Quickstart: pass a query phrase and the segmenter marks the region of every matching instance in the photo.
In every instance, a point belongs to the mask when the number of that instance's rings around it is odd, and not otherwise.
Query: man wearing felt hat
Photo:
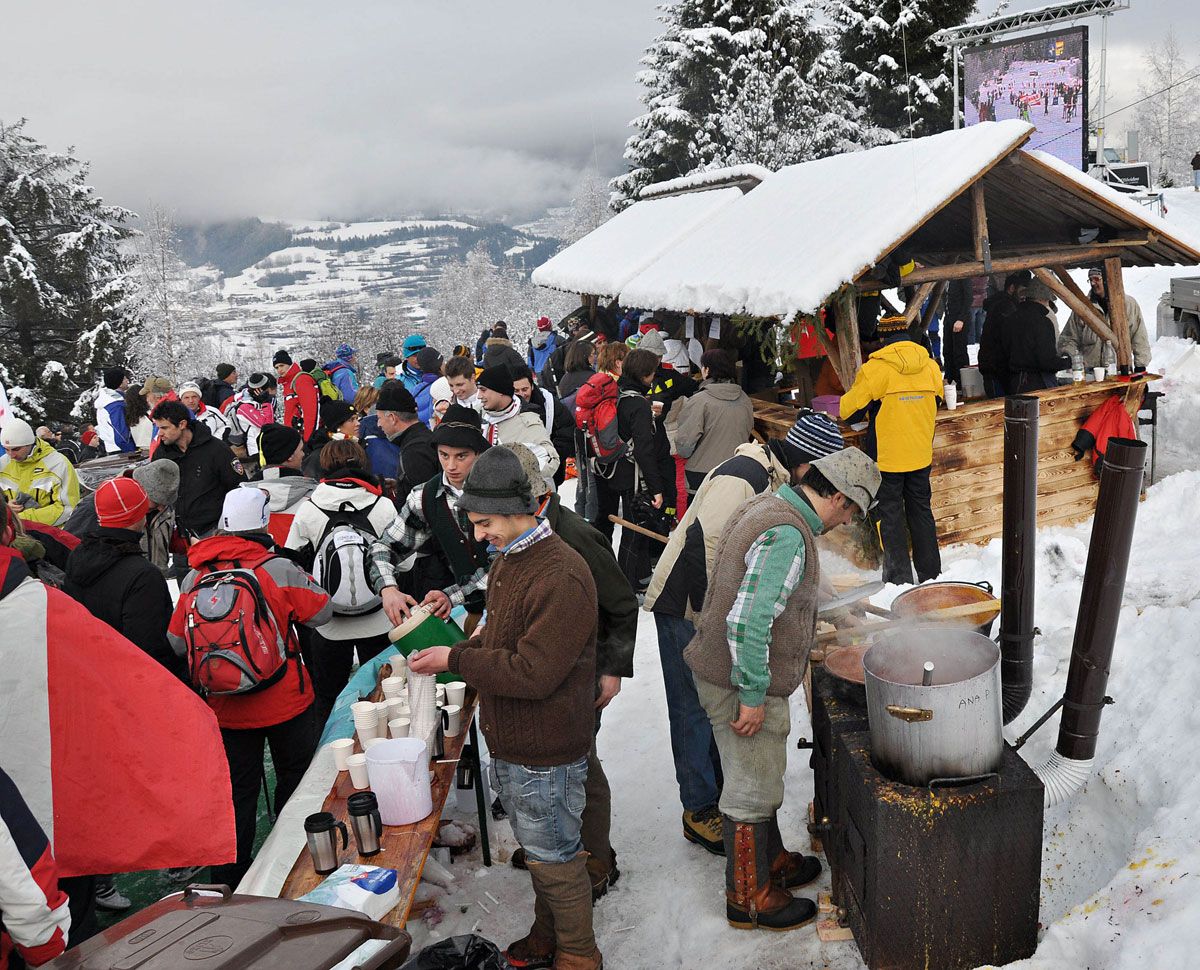
[[[814,460],[798,484],[754,497],[735,510],[716,550],[714,565],[693,639],[684,652],[720,753],[725,778],[719,801],[726,858],[726,913],[729,924],[742,929],[791,930],[815,919],[817,906],[810,898],[794,898],[788,890],[811,884],[820,874],[819,860],[784,849],[776,814],[783,802],[790,715],[788,698],[799,687],[814,642],[820,573],[816,536],[871,511],[881,484],[877,464],[857,448],[848,448]]]
[[[597,591],[586,561],[535,515],[538,506],[519,458],[506,448],[496,447],[479,456],[467,478],[457,507],[467,513],[476,540],[487,542],[497,550],[488,578],[488,621],[481,635],[450,647],[432,647],[410,656],[410,670],[424,675],[450,670],[479,691],[482,729],[492,756],[492,774],[516,836],[525,851],[535,895],[535,920],[527,936],[511,944],[506,955],[511,965],[597,970],[603,963],[593,932],[592,889],[580,832],[589,754],[593,741],[597,615]]]
[[[840,417],[849,423],[866,419],[868,426],[862,449],[877,462],[883,477],[878,510],[879,531],[884,560],[883,579],[888,583],[912,584],[914,564],[918,581],[923,582],[941,574],[941,560],[931,502],[930,478],[935,418],[939,400],[944,392],[941,370],[925,348],[911,339],[911,332],[904,316],[889,316],[878,321],[878,333],[885,346],[871,354],[855,376],[853,384],[840,400]],[[913,547],[910,560],[909,538]]]
[[[448,616],[452,606],[463,605],[469,614],[468,626],[473,628],[483,610],[487,571],[490,561],[486,544],[475,539],[469,522],[458,506],[464,483],[478,456],[490,447],[481,432],[480,416],[472,408],[452,404],[431,437],[442,472],[410,491],[395,520],[370,547],[369,578],[373,589],[382,596],[384,610],[396,625],[404,621],[418,601],[433,607],[438,616]],[[411,592],[401,590],[397,575],[398,564],[416,555],[409,581]]]
[[[1116,361],[1115,348],[1086,325],[1077,313],[1072,312],[1058,337],[1057,350],[1069,357],[1081,355],[1086,370],[1105,365],[1109,361]],[[1148,366],[1151,356],[1150,345],[1141,308],[1131,295],[1125,294],[1124,298],[1132,352],[1134,370],[1143,370]],[[1112,329],[1112,321],[1104,272],[1099,266],[1088,269],[1089,291],[1088,296],[1091,303]]]

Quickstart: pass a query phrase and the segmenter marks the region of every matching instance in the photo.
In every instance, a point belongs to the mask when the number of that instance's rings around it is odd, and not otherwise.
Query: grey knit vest
[[[767,694],[785,698],[798,689],[814,639],[818,600],[819,560],[813,531],[797,508],[773,494],[762,494],[743,503],[731,517],[718,545],[703,609],[697,621],[695,634],[683,656],[696,676],[709,683],[726,688],[731,687],[732,657],[727,637],[726,619],[733,606],[746,570],[745,557],[757,538],[773,526],[792,525],[801,531],[805,546],[805,569],[800,581],[772,626],[768,665],[771,679]]]

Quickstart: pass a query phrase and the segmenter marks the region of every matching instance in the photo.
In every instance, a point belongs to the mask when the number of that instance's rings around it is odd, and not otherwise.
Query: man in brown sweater
[[[733,513],[717,547],[712,574],[693,638],[682,656],[694,673],[698,698],[710,718],[725,780],[719,801],[726,852],[727,919],[734,928],[784,930],[799,927],[815,918],[817,907],[810,899],[792,897],[787,890],[811,883],[821,873],[818,860],[785,850],[776,815],[783,801],[790,715],[788,698],[800,684],[814,639],[818,602],[819,564],[815,536],[871,509],[882,479],[875,462],[854,447],[815,460],[797,486],[788,485],[748,500]]]
[[[481,726],[491,753],[493,780],[528,863],[535,894],[535,921],[528,935],[510,945],[505,955],[512,967],[554,967],[563,970],[595,970],[603,964],[592,928],[592,889],[580,834],[589,754],[593,738],[597,616],[597,592],[586,562],[534,514],[537,506],[518,457],[499,445],[480,455],[471,469],[458,504],[471,520],[477,539],[486,541],[499,552],[489,569],[486,604],[488,618],[481,634],[452,647],[432,647],[410,657],[410,669],[419,673],[455,672],[480,693]]]

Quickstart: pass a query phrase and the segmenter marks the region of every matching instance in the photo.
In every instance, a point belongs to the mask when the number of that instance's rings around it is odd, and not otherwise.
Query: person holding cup
[[[518,841],[525,850],[536,900],[534,925],[526,936],[510,945],[505,957],[518,966],[557,960],[560,966],[594,970],[603,964],[593,933],[591,888],[581,830],[589,754],[593,741],[597,616],[597,590],[586,561],[535,515],[538,506],[519,458],[506,447],[493,447],[476,459],[457,504],[468,515],[476,539],[488,543],[499,551],[488,572],[488,621],[480,635],[450,647],[431,647],[409,656],[409,670],[416,674],[454,673],[479,692],[481,727],[493,758],[491,774]]]

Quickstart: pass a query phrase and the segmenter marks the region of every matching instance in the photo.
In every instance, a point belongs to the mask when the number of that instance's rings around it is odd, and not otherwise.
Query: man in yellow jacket
[[[0,442],[6,453],[0,460],[0,489],[6,502],[24,519],[49,525],[62,525],[79,502],[80,488],[75,470],[67,458],[55,450],[45,441],[36,438],[30,424],[20,419],[11,418],[0,428]]]
[[[840,400],[840,416],[846,421],[868,420],[868,432],[861,448],[877,462],[883,481],[878,493],[877,520],[884,558],[883,579],[889,583],[912,584],[914,563],[918,581],[923,582],[940,575],[941,566],[936,527],[931,508],[930,474],[936,409],[944,388],[941,370],[924,347],[910,340],[904,317],[884,317],[878,324],[879,336],[886,344],[865,361],[848,392]],[[909,537],[913,548],[909,557]]]

